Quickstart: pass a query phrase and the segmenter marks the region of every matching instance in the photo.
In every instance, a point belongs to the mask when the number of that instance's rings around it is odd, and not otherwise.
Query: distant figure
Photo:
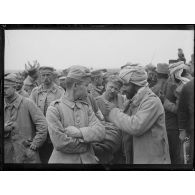
[[[153,64],[149,64],[145,66],[145,70],[147,73],[148,77],[147,81],[149,85],[149,88],[153,87],[157,82],[157,75],[156,68]]]
[[[157,75],[157,82],[151,89],[161,100],[162,104],[163,102],[164,104],[163,99],[165,95],[165,91],[167,82],[169,75],[169,65],[165,63],[161,63],[157,64],[157,71],[156,69]]]
[[[89,84],[88,89],[89,93],[95,97],[102,95],[104,87],[103,86],[103,74],[101,70],[98,70],[91,72],[91,83]]]
[[[186,61],[186,60],[182,49],[180,47],[178,50],[178,61],[183,61],[185,65]]]

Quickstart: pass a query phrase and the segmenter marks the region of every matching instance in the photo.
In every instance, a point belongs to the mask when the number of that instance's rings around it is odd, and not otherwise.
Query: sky
[[[144,65],[152,62],[155,66],[158,63],[163,62],[168,63],[168,59],[177,59],[177,52],[178,48],[182,48],[188,63],[190,61],[190,57],[193,52],[194,36],[194,32],[191,30],[5,30],[5,70],[23,70],[25,67],[25,63],[37,60],[41,66],[52,66],[58,70],[65,69],[72,65],[82,65],[92,69],[107,68],[119,68],[128,62],[140,63]]]

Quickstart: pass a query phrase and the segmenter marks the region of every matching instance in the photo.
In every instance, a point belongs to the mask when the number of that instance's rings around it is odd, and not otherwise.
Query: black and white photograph
[[[1,53],[4,64],[4,69],[1,74],[2,101],[1,110],[4,126],[2,133],[2,169],[9,170],[38,170],[61,170],[76,169],[125,170],[160,169],[192,170],[194,159],[194,25],[188,25],[147,25],[64,25],[5,25],[1,35]]]

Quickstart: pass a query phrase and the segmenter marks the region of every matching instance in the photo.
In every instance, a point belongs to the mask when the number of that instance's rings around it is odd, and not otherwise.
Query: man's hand
[[[26,152],[26,156],[30,159],[34,159],[33,158],[36,153],[35,151],[29,148],[28,148]]]
[[[109,114],[112,109],[116,107],[115,104],[112,103],[107,101],[106,104],[105,113],[104,113],[106,118],[108,118]]]
[[[187,130],[180,130],[179,139],[182,141],[184,141],[187,136],[186,131]]]
[[[8,132],[12,131],[13,128],[12,125],[13,122],[7,122],[9,123],[5,123],[4,126],[4,132],[6,133],[10,133]]]
[[[83,138],[81,131],[77,128],[73,126],[67,126],[69,127],[65,128],[65,133],[70,137],[79,138]]]
[[[30,145],[30,149],[36,151],[37,148],[36,145],[32,144]]]

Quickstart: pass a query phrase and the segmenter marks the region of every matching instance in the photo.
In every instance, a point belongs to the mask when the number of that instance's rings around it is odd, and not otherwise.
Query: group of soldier
[[[72,66],[65,70],[59,75],[53,67],[41,66],[36,61],[34,65],[26,66],[26,72],[22,73],[12,73],[4,75],[4,163],[33,163],[78,164],[185,164],[193,162],[194,132],[194,57],[192,54],[190,63],[186,64],[186,59],[182,56],[173,63],[168,64],[164,63],[158,63],[156,67],[151,65],[147,66],[143,66],[137,63],[128,63],[117,72],[112,73],[103,69],[99,70],[91,71],[86,67],[78,65]]]

